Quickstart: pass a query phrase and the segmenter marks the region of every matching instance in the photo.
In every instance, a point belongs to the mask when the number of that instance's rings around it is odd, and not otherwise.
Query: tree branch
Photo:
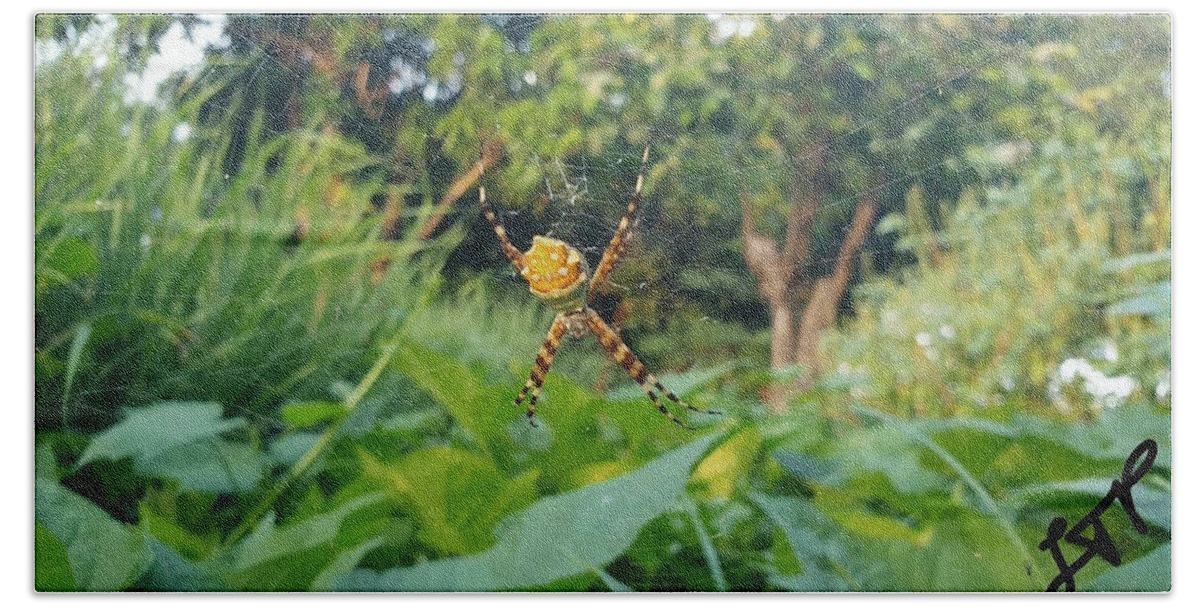
[[[458,199],[464,195],[467,191],[480,177],[481,173],[491,167],[503,157],[503,148],[498,142],[490,141],[484,144],[480,160],[473,164],[470,169],[458,176],[436,206],[432,213],[418,233],[418,239],[423,240],[429,238]]]
[[[845,236],[840,246],[833,273],[816,281],[812,294],[802,315],[796,341],[794,361],[808,368],[810,374],[800,383],[801,387],[810,385],[815,379],[818,371],[818,352],[820,338],[825,329],[831,326],[836,318],[838,306],[848,286],[852,265],[865,241],[873,224],[878,204],[878,188],[873,187],[864,193],[858,202]]]
[[[767,301],[772,321],[771,357],[772,367],[779,368],[785,367],[791,363],[790,354],[792,346],[793,320],[788,298],[788,284],[787,280],[790,270],[784,263],[776,246],[769,238],[755,232],[749,202],[743,197],[741,202],[742,218],[743,255],[757,283],[761,296]]]

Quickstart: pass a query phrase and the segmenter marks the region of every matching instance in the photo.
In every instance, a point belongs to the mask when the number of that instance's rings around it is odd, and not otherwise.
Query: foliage
[[[263,386],[321,397],[330,383],[370,355],[370,342],[396,325],[419,300],[439,262],[436,243],[380,240],[378,218],[367,214],[380,183],[355,177],[375,163],[359,146],[332,133],[298,132],[268,141],[251,138],[238,175],[223,174],[217,161],[230,142],[219,124],[203,130],[196,120],[198,100],[164,110],[123,104],[116,58],[98,72],[89,66],[91,54],[64,55],[55,65],[39,67],[36,94],[35,272],[36,292],[38,424],[98,429],[114,422],[115,405],[166,399],[212,400],[254,416],[265,415],[275,394],[260,391]],[[426,249],[434,255],[412,259]]]
[[[200,23],[194,16],[38,17],[35,83],[35,587],[40,590],[255,590],[815,591],[1043,590],[1056,570],[1040,543],[1053,516],[1079,521],[1106,492],[1135,444],[1153,437],[1160,456],[1132,495],[1151,532],[1137,535],[1119,508],[1103,516],[1124,564],[1094,560],[1078,575],[1080,590],[1166,590],[1171,586],[1171,300],[1169,20],[1154,17],[1006,16],[711,16],[237,15],[222,23],[230,44],[209,50],[202,69],[168,79],[151,104],[130,97],[129,76],[142,73],[164,38]],[[484,178],[516,242],[550,230],[597,256],[627,199],[642,145],[653,149],[636,239],[597,305],[668,388],[717,416],[680,412],[696,433],[671,424],[593,342],[565,343],[538,404],[536,429],[511,404],[550,319],[505,266],[475,205],[441,200],[451,183],[472,173],[482,140],[499,140],[508,153]],[[743,256],[743,225],[786,244],[789,205],[816,191],[821,201],[799,277],[820,278],[833,266],[854,201],[877,186],[881,210],[820,352],[823,373],[781,413],[768,413],[764,390],[802,371],[769,368],[772,324]]]

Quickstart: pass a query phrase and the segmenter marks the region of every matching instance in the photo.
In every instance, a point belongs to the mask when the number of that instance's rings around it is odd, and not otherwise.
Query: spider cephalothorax
[[[505,255],[529,284],[531,292],[558,312],[538,355],[529,379],[514,402],[518,406],[528,396],[527,418],[532,425],[538,395],[564,334],[578,339],[593,334],[604,350],[638,382],[661,413],[680,426],[688,427],[671,413],[658,398],[658,393],[664,394],[668,400],[694,411],[717,414],[711,411],[698,409],[684,402],[666,388],[652,375],[612,328],[590,307],[595,289],[605,281],[624,252],[635,212],[640,199],[649,151],[648,146],[644,152],[633,195],[621,220],[590,281],[588,265],[579,250],[560,240],[540,235],[534,236],[531,248],[522,254],[509,240],[507,234],[487,200],[483,180],[483,162],[479,164],[480,177],[479,200],[484,215],[492,225]]]

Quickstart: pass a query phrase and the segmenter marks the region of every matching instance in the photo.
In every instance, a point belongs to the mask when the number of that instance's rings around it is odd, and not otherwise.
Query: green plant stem
[[[343,425],[375,382],[400,345],[400,340],[393,340],[384,350],[371,369],[344,402],[346,412],[324,432],[313,446],[294,464],[283,479],[278,482],[266,496],[252,509],[250,513],[226,539],[222,545],[223,549],[228,549],[254,528],[279,497],[294,481],[303,476],[316,460],[328,447]]]
[[[693,523],[714,582],[718,591],[727,591],[728,587],[717,553],[700,517],[698,509],[694,501],[685,496],[681,501],[687,514]]]
[[[90,336],[92,329],[91,322],[85,322],[78,327],[69,351],[67,368],[61,405],[61,424],[63,429],[69,431],[69,399],[75,378],[77,374],[83,350]]]

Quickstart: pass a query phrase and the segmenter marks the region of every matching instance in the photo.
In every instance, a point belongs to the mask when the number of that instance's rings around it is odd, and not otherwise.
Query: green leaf
[[[151,556],[140,534],[118,522],[97,506],[54,481],[43,479],[35,479],[35,521],[45,527],[65,547],[77,588],[84,591],[115,591],[125,589],[140,577],[150,564]]]
[[[157,542],[166,546],[173,552],[179,553],[182,559],[199,560],[208,557],[212,550],[215,540],[215,536],[208,540],[182,527],[170,519],[161,515],[153,510],[148,503],[144,502],[139,507],[139,526]]]
[[[76,585],[66,548],[50,531],[35,520],[35,590],[40,592],[63,591],[76,591]]]
[[[35,451],[35,477],[40,478],[44,478],[54,481],[58,480],[58,470],[57,459],[54,452],[52,443],[49,441],[43,441],[36,446]]]
[[[460,554],[479,552],[494,542],[492,531],[502,517],[533,502],[536,497],[537,470],[532,470],[514,479],[504,476],[490,460],[462,449],[445,446],[434,446],[413,451],[395,464],[383,464],[364,451],[359,452],[366,475],[382,484],[392,493],[412,505],[419,523],[418,536],[422,543],[443,553]]]
[[[99,260],[95,249],[89,242],[77,237],[68,237],[55,244],[44,261],[45,265],[68,280],[72,280],[87,275],[95,273],[99,267]]]
[[[836,462],[784,449],[779,449],[774,452],[775,458],[788,473],[802,480],[807,480],[821,484],[827,484],[834,480],[837,474],[838,466]]]
[[[929,470],[922,463],[922,445],[913,439],[907,429],[891,426],[880,425],[850,434],[837,446],[844,459],[840,472],[842,476],[864,471],[881,471],[898,491],[908,494],[920,494],[948,485],[944,478]]]
[[[1107,261],[1102,267],[1102,270],[1106,272],[1120,272],[1146,266],[1161,266],[1168,271],[1172,254],[1171,249],[1157,252],[1135,254]]]
[[[336,578],[354,569],[366,553],[382,545],[386,539],[382,537],[378,537],[369,540],[357,546],[342,552],[324,569],[314,579],[310,590],[320,592],[333,591]]]
[[[137,467],[140,473],[153,476],[179,479],[181,489],[185,491],[224,493],[248,491],[254,488],[262,478],[262,458],[259,452],[248,444],[230,442],[219,439],[211,439],[177,446],[148,459],[138,459]]]
[[[84,348],[91,334],[92,328],[91,324],[85,322],[78,327],[69,351],[62,400],[63,414],[62,418],[63,425],[67,426],[69,419],[67,410],[70,394],[78,371]]]
[[[1154,439],[1159,446],[1154,468],[1167,468],[1171,460],[1171,430],[1170,415],[1151,408],[1131,405],[1126,405],[1103,410],[1095,422],[1085,425],[1073,425],[1050,423],[1032,416],[1019,415],[1014,418],[1014,422],[1021,432],[1061,445],[1091,458],[1125,461],[1133,449],[1144,439]],[[1121,472],[1118,468],[1114,470],[1114,476]]]
[[[732,363],[727,363],[709,368],[697,369],[678,374],[663,374],[658,378],[662,383],[682,398],[694,390],[727,374],[734,367]],[[618,401],[637,401],[645,399],[645,392],[635,383],[623,384],[609,391],[607,398]]]
[[[510,445],[511,441],[505,432],[506,424],[512,418],[511,411],[502,408],[503,400],[493,398],[493,393],[472,374],[471,370],[457,361],[431,350],[406,341],[400,347],[392,360],[391,365],[413,380],[418,386],[429,393],[437,403],[445,407],[459,424],[469,431],[481,449],[491,454],[494,445]]]
[[[239,589],[261,591],[307,590],[316,576],[332,559],[337,548],[335,541],[344,520],[356,512],[381,502],[384,498],[384,493],[372,493],[352,500],[331,511],[281,526],[274,526],[274,513],[269,513],[254,531],[234,548],[230,565],[231,578]]]
[[[152,591],[203,592],[232,591],[213,571],[215,562],[209,561],[197,563],[189,561],[180,555],[171,547],[151,537],[148,545],[154,556],[150,567],[140,584]]]
[[[305,428],[335,420],[339,417],[346,414],[346,410],[344,406],[338,403],[326,402],[305,402],[285,405],[281,410],[281,416],[285,422],[295,428]]]
[[[755,493],[749,496],[782,531],[792,552],[802,567],[801,575],[778,576],[774,583],[793,591],[844,591],[852,588],[859,589],[859,585],[840,564],[844,559],[843,537],[835,524],[807,502],[796,498],[771,496]]]
[[[1046,505],[1053,505],[1055,499],[1064,494],[1083,494],[1088,496],[1092,505],[1111,490],[1112,479],[1090,478],[1064,482],[1045,483],[1027,487],[1014,494],[1010,500],[1019,501],[1034,501]],[[1171,502],[1169,493],[1137,484],[1132,487],[1131,492],[1136,510],[1143,519],[1165,530],[1171,530]],[[1119,477],[1119,471],[1114,477]]]
[[[276,464],[290,466],[304,456],[320,439],[321,434],[313,432],[298,432],[281,437],[271,444],[269,450],[270,460]]]
[[[216,403],[194,402],[163,402],[148,407],[129,410],[124,420],[95,436],[77,465],[81,467],[97,459],[117,460],[126,457],[132,457],[143,462],[168,450],[245,426],[246,422],[243,418],[221,419],[222,407]]]
[[[1171,590],[1171,543],[1167,542],[1144,556],[1133,561],[1125,563],[1100,575],[1087,586],[1086,590],[1098,592],[1166,592]]]
[[[711,435],[668,453],[630,473],[576,490],[540,500],[502,523],[496,533],[499,539],[492,548],[482,553],[430,562],[411,567],[378,572],[358,569],[338,579],[337,587],[342,590],[475,591],[529,588],[590,571],[615,559],[632,543],[639,530],[656,517],[676,507],[679,495],[683,492],[692,467],[720,435]]]
[[[1136,296],[1119,301],[1108,307],[1106,311],[1109,316],[1149,316],[1170,314],[1171,308],[1171,280],[1167,279],[1146,287],[1140,290]]]

